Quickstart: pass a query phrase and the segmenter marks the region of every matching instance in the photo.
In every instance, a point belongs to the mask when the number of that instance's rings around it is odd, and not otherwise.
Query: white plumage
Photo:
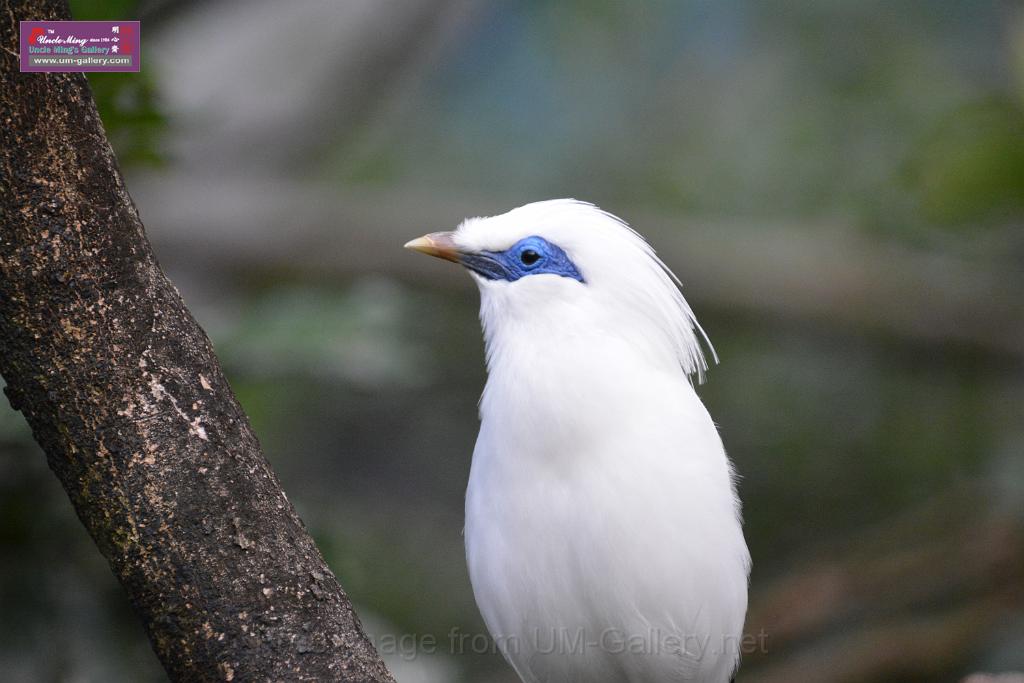
[[[706,367],[700,344],[701,331],[673,276],[643,239],[620,220],[588,204],[566,199],[528,204],[498,217],[467,219],[454,233],[435,233],[406,246],[467,265],[479,286],[489,376],[480,403],[481,428],[474,453],[466,501],[465,546],[474,595],[488,628],[511,665],[526,683],[656,683],[681,681],[728,682],[737,664],[746,607],[750,559],[743,536],[732,470],[715,426],[694,390],[689,376],[701,376]]]

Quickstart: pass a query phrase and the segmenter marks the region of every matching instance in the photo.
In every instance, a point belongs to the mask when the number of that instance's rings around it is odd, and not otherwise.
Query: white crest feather
[[[555,199],[528,204],[501,215],[489,218],[470,218],[461,224],[456,234],[457,243],[469,249],[499,251],[507,248],[520,239],[535,234],[550,240],[565,250],[580,269],[589,286],[606,291],[605,306],[613,308],[618,302],[627,318],[635,313],[647,317],[653,335],[662,334],[684,371],[703,382],[708,365],[701,343],[702,338],[716,363],[717,354],[682,293],[680,280],[662,260],[643,236],[618,217],[589,203],[573,199]]]

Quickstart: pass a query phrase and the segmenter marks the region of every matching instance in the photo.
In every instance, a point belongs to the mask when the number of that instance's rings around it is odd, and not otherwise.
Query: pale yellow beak
[[[434,232],[410,241],[404,245],[404,248],[440,258],[459,263],[459,252],[453,240],[454,232]]]

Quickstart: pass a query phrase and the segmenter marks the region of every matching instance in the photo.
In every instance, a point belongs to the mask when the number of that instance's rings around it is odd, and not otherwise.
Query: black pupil
[[[522,252],[520,257],[523,264],[528,265],[532,265],[540,259],[540,255],[535,251],[531,249],[527,249]]]

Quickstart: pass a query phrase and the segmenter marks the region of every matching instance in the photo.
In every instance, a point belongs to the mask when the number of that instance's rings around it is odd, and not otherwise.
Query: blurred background
[[[1024,4],[1002,0],[787,0],[771,3],[718,0],[668,2],[429,0],[176,1],[75,0],[76,19],[142,19],[143,72],[90,76],[104,121],[158,257],[207,332],[288,493],[402,683],[516,681],[485,639],[462,560],[462,506],[484,373],[475,286],[456,267],[402,251],[406,239],[453,226],[465,216],[496,214],[531,200],[570,196],[594,202],[632,222],[675,270],[722,360],[700,390],[737,465],[754,568],[748,630],[767,645],[747,654],[739,681],[955,681],[973,671],[1024,670]],[[0,413],[0,667],[4,681],[160,681],[165,677],[111,572],[85,533],[21,418],[4,403]]]

